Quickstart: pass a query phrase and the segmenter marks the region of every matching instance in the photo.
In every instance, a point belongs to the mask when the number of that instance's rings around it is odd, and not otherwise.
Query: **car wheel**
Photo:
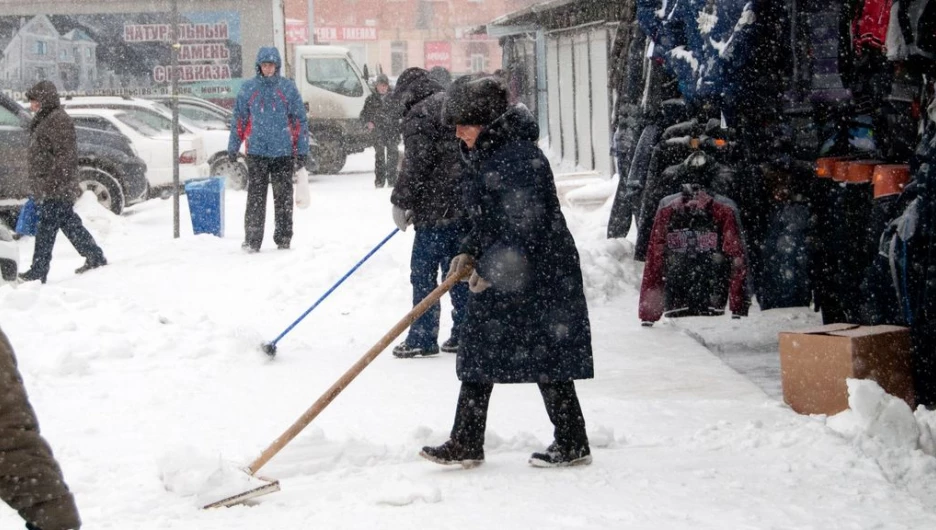
[[[346,162],[347,155],[339,142],[334,142],[326,141],[318,145],[315,150],[314,157],[318,164],[316,174],[338,174],[344,166]]]
[[[101,205],[117,215],[121,214],[125,205],[124,195],[118,181],[109,173],[100,168],[89,166],[83,166],[79,168],[79,185],[82,191],[92,191]]]
[[[247,169],[244,163],[239,161],[233,162],[226,157],[220,157],[211,166],[210,172],[212,176],[222,176],[226,177],[227,187],[236,190],[242,190],[246,188],[247,178]]]

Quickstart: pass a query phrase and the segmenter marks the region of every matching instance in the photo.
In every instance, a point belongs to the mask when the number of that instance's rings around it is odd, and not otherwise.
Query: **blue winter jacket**
[[[256,61],[256,77],[245,82],[238,94],[233,112],[228,152],[235,153],[239,150],[241,143],[245,141],[247,154],[268,157],[307,156],[309,150],[308,125],[305,109],[298,90],[293,81],[280,75],[282,64],[278,50],[274,47],[260,47]],[[263,77],[260,66],[264,62],[276,63],[276,73],[269,77]]]

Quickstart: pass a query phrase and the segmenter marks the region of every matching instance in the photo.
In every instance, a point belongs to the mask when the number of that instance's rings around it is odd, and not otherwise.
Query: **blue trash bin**
[[[194,234],[208,233],[223,238],[224,230],[224,201],[225,177],[212,177],[207,179],[192,180],[185,183],[184,187],[189,207]]]

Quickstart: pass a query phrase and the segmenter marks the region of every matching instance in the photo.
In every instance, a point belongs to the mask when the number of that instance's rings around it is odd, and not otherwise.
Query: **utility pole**
[[[179,153],[179,124],[178,101],[178,55],[180,46],[178,39],[178,27],[179,23],[178,0],[172,0],[171,27],[171,99],[172,121],[172,146],[173,168],[173,238],[180,238],[180,198]]]
[[[315,40],[314,35],[314,0],[308,0],[307,27],[308,34],[307,37],[307,44],[314,44]]]

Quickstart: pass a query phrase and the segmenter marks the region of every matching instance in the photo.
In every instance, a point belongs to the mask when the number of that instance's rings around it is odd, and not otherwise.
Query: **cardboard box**
[[[911,366],[911,340],[908,328],[896,326],[861,326],[850,324],[832,324],[815,328],[779,333],[779,344],[784,401],[797,412],[803,414],[835,414],[848,408],[847,378],[875,380],[887,393],[905,400],[910,406],[914,407],[913,380]]]

